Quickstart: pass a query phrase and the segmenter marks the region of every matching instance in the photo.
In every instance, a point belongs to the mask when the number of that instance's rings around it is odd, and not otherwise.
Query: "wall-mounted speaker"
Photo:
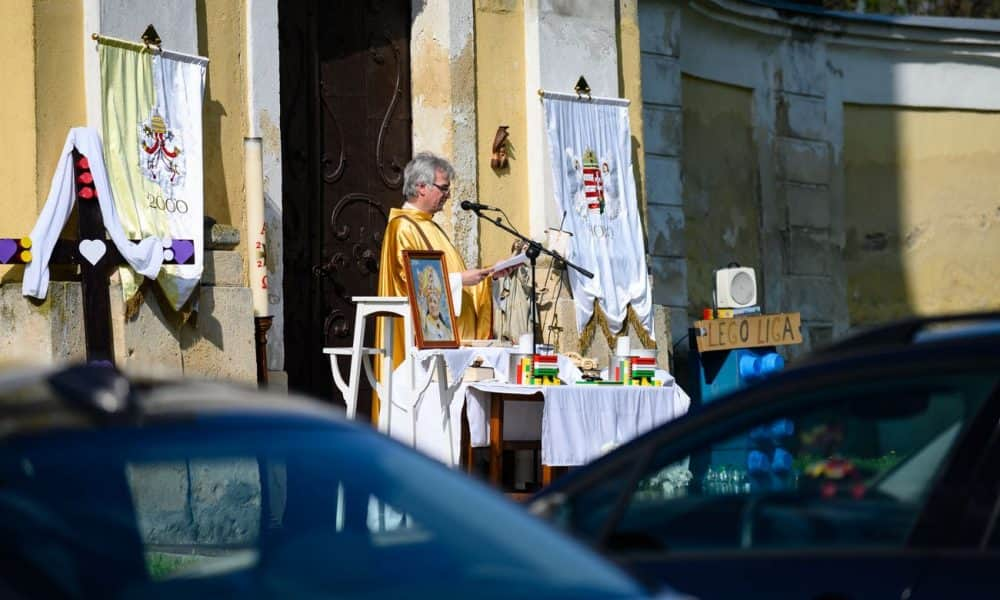
[[[735,267],[715,270],[715,276],[716,308],[741,308],[757,305],[757,288],[754,268],[746,267]]]

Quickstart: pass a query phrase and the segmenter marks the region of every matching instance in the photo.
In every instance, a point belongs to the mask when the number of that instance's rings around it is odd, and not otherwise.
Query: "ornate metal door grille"
[[[282,133],[284,246],[285,354],[290,388],[342,402],[333,385],[323,346],[347,346],[352,343],[354,311],[351,296],[376,294],[379,253],[389,208],[401,205],[402,169],[411,156],[410,74],[409,49],[411,1],[397,0],[378,2],[291,0],[279,2]],[[366,412],[369,395],[363,390],[359,412]]]

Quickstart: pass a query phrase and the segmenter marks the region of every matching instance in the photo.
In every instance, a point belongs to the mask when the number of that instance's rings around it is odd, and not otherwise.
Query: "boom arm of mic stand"
[[[538,312],[538,297],[535,276],[536,259],[540,252],[544,252],[555,259],[559,260],[572,267],[588,278],[594,278],[592,273],[570,262],[557,253],[544,248],[541,244],[532,240],[521,234],[512,227],[503,223],[500,216],[495,219],[485,217],[477,210],[473,210],[477,217],[491,223],[495,226],[513,235],[528,244],[526,254],[530,260],[531,270],[531,288],[532,292],[531,299],[532,329],[532,356],[537,352]]]
[[[503,223],[500,217],[493,219],[482,215],[479,210],[473,210],[477,217],[513,235],[517,238],[527,243],[530,248],[535,247],[538,253],[544,253],[574,269],[589,279],[593,278],[594,274],[588,270],[568,260],[557,252],[545,248],[540,244],[532,240],[518,232],[514,228]]]

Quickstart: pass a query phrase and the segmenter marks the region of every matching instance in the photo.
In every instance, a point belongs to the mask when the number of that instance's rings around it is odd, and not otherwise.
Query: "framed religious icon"
[[[443,251],[423,251],[405,250],[403,253],[406,272],[407,290],[412,313],[416,347],[421,349],[426,348],[457,348],[461,343],[454,311],[447,270],[444,261]]]

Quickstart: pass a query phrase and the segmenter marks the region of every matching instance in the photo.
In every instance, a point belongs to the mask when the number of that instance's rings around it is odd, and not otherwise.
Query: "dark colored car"
[[[61,598],[627,598],[646,597],[640,586],[613,565],[484,486],[369,429],[347,422],[333,411],[303,400],[219,384],[186,383],[158,384],[130,381],[108,367],[78,367],[60,371],[21,373],[0,377],[0,597]]]
[[[914,319],[868,332],[833,346],[763,382],[698,408],[554,482],[531,499],[530,508],[600,550],[651,586],[667,581],[679,591],[703,598],[741,597],[782,598],[1000,598],[1000,315],[979,315],[949,318]]]

